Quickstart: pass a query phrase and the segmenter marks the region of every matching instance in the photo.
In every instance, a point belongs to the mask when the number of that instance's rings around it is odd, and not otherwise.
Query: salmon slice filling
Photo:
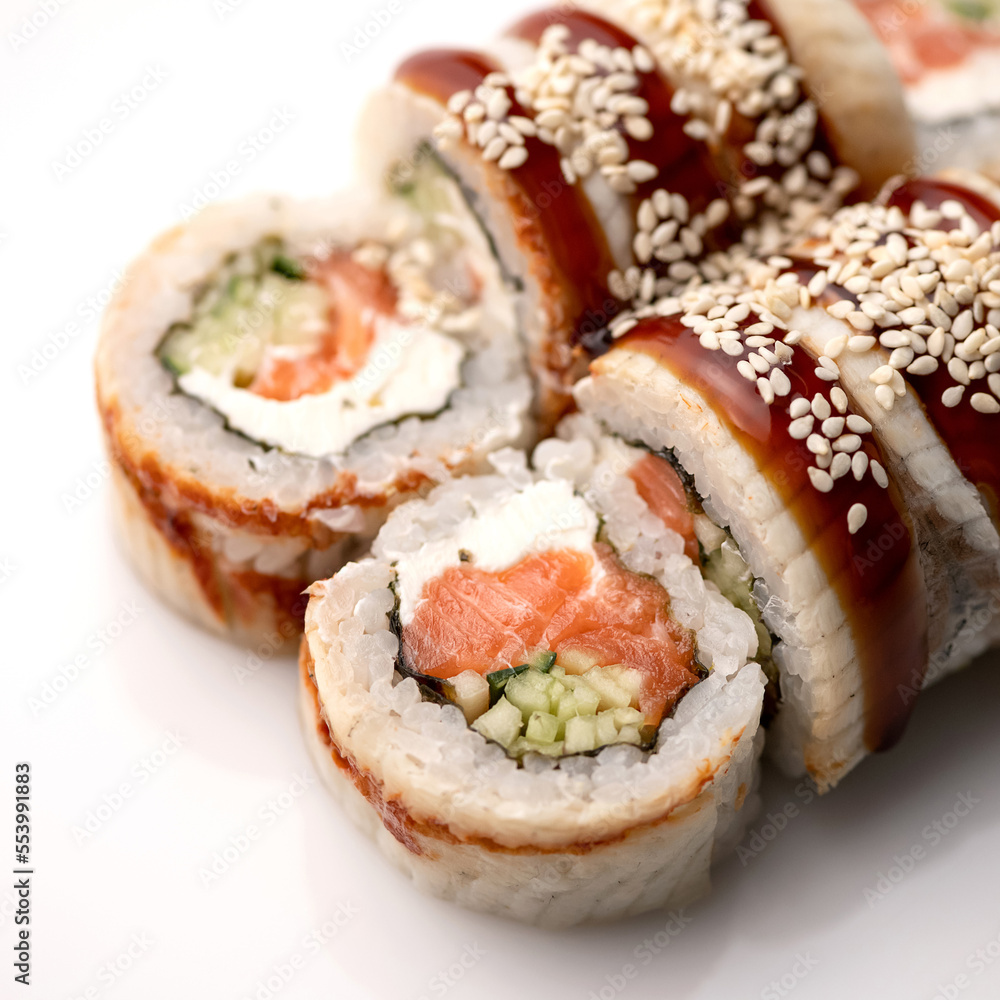
[[[314,335],[312,341],[294,348],[271,345],[265,347],[259,368],[248,388],[250,392],[268,398],[285,401],[328,391],[335,382],[352,378],[364,365],[375,338],[375,320],[377,316],[392,317],[396,312],[397,292],[384,269],[374,269],[356,262],[348,253],[340,252],[314,263],[307,273],[306,280],[313,282],[325,291],[329,298],[326,328]]]
[[[487,572],[467,563],[451,567],[425,584],[411,621],[402,628],[402,650],[408,664],[420,673],[442,679],[453,678],[470,669],[484,675],[522,662],[539,650],[551,650],[570,673],[577,663],[601,667],[618,664],[638,671],[642,678],[639,707],[649,725],[657,725],[686,691],[701,679],[694,658],[693,636],[670,617],[670,597],[659,583],[622,568],[610,546],[597,542],[593,554],[572,549],[561,549],[528,555],[509,568],[498,572]]]

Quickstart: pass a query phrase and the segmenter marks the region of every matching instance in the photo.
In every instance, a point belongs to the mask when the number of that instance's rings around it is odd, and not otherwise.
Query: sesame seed
[[[851,463],[852,473],[856,481],[861,481],[868,466],[869,460],[867,454],[863,451],[858,450],[851,457]]]
[[[966,362],[957,357],[953,357],[948,363],[947,368],[949,373],[954,380],[964,385],[968,385],[970,380],[968,370],[968,366]]]
[[[498,165],[501,169],[510,170],[514,170],[524,165],[528,158],[528,150],[523,146],[510,146],[498,160]]]
[[[832,477],[826,472],[820,469],[810,466],[807,471],[813,487],[820,492],[830,492],[834,485]]]
[[[626,170],[629,178],[636,183],[644,183],[656,177],[658,173],[658,168],[651,163],[641,160],[633,160],[628,163]]]
[[[938,326],[928,338],[927,343],[927,349],[929,354],[934,357],[939,357],[943,354],[945,345],[945,333],[943,329]]]
[[[870,467],[871,473],[877,484],[883,489],[888,487],[889,480],[886,472],[881,463],[873,459],[870,462]]]
[[[506,141],[498,135],[488,142],[483,150],[482,156],[486,161],[500,160],[504,154],[508,147]]]
[[[833,387],[830,391],[830,399],[837,411],[842,414],[847,411],[849,403],[848,397],[842,388],[838,387]]]
[[[874,336],[854,335],[847,340],[847,350],[853,353],[864,353],[876,347],[877,341]],[[851,316],[847,319],[851,322]]]
[[[894,404],[896,398],[895,393],[888,384],[879,384],[875,390],[875,400],[886,410],[891,410]]]
[[[834,439],[840,436],[843,431],[845,424],[845,418],[842,416],[832,416],[825,419],[822,423],[822,430],[824,435],[829,438]]]
[[[803,397],[798,397],[790,403],[789,411],[789,415],[794,419],[803,417],[810,412],[810,402]],[[810,429],[812,425],[810,420]]]
[[[907,368],[914,358],[914,351],[908,347],[900,347],[891,352],[889,360],[889,365],[897,370]]]
[[[868,514],[867,508],[864,504],[858,503],[854,503],[849,510],[847,518],[848,522],[849,533],[854,535],[863,527],[866,522]]]
[[[962,384],[947,388],[942,394],[942,403],[949,408],[957,406],[960,402],[965,388]]]
[[[847,335],[843,335],[832,338],[826,343],[824,351],[826,356],[832,359],[836,359],[848,344],[849,339]]]
[[[789,435],[795,439],[800,440],[808,438],[811,434],[814,423],[814,418],[810,413],[792,421],[789,425]]]
[[[846,419],[846,425],[852,431],[858,434],[864,434],[872,431],[872,425],[867,419],[860,415],[856,414],[851,414]]]
[[[845,452],[855,452],[862,444],[860,436],[856,434],[844,434],[835,441],[832,446],[834,451]]]
[[[844,453],[839,453],[834,455],[829,470],[831,476],[834,481],[844,476],[851,471],[852,464],[850,456]]]
[[[840,370],[836,362],[826,356],[819,356],[819,365],[835,376],[839,378]]]
[[[755,382],[758,376],[754,367],[746,360],[741,360],[737,365],[737,369],[742,376],[748,380]]]
[[[981,413],[995,413],[1000,412],[1000,403],[995,396],[981,392],[973,393],[970,399],[970,403],[974,409]]]
[[[894,370],[888,365],[881,365],[874,370],[869,376],[869,381],[878,385],[885,385],[892,381]]]
[[[809,435],[806,441],[806,445],[809,450],[815,454],[820,455],[827,454],[830,450],[830,444],[824,437],[819,434],[814,433]]]
[[[791,390],[791,383],[786,374],[779,368],[774,368],[770,373],[769,379],[775,395],[778,396],[785,396],[789,394]]]
[[[879,338],[879,342],[884,348],[891,349],[910,346],[910,336],[905,333],[897,331],[892,331],[881,334]]]
[[[811,402],[811,411],[819,420],[825,420],[829,418],[832,412],[829,401],[820,393],[815,393]]]
[[[840,300],[830,305],[827,309],[828,314],[837,319],[845,319],[850,313],[854,311],[854,304],[847,300]]]

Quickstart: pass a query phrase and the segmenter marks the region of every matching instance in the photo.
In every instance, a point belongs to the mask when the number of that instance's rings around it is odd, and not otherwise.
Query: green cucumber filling
[[[228,375],[234,385],[243,389],[251,384],[269,347],[300,348],[310,347],[328,324],[330,303],[327,291],[307,278],[304,265],[288,252],[280,240],[267,239],[255,247],[229,257],[215,277],[196,295],[190,320],[173,326],[160,343],[157,353],[162,363],[179,377],[198,367],[214,375]]]

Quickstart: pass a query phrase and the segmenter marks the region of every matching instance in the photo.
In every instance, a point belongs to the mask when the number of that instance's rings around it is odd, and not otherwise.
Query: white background
[[[982,663],[925,696],[901,748],[864,764],[826,799],[808,802],[803,788],[771,775],[765,783],[765,810],[788,819],[780,833],[762,816],[754,828],[771,840],[719,870],[712,897],[689,911],[689,925],[655,956],[642,945],[666,926],[666,914],[552,935],[467,913],[417,894],[353,829],[317,784],[294,784],[312,777],[296,723],[294,663],[272,659],[253,672],[254,654],[209,637],[163,609],[134,577],[114,544],[91,379],[97,311],[126,261],[200,196],[270,188],[317,195],[348,181],[353,127],[365,92],[385,79],[400,56],[422,44],[476,44],[510,20],[521,6],[452,0],[394,0],[395,13],[375,39],[350,59],[342,47],[380,3],[177,0],[71,0],[28,40],[23,21],[42,5],[4,0],[0,14],[0,286],[2,293],[0,597],[3,643],[0,872],[13,868],[13,762],[27,759],[33,766],[33,986],[13,983],[12,875],[0,875],[0,997],[226,998],[613,997],[641,998],[830,997],[929,998],[940,995],[995,999],[1000,993],[1000,961],[976,973],[975,950],[1000,945],[1000,681],[995,662]],[[253,824],[261,834],[224,874],[207,885],[198,873]],[[917,846],[924,853],[883,897],[864,894]],[[976,800],[970,814],[942,836],[934,831],[963,792]],[[74,168],[68,155],[104,117],[113,127]],[[166,74],[161,83],[127,107],[120,95]],[[278,111],[294,119],[277,135],[261,131]],[[286,984],[279,975],[297,954],[302,961]]]

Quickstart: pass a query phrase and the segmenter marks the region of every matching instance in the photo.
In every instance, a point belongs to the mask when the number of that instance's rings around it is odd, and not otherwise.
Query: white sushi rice
[[[390,856],[428,890],[469,906],[539,923],[560,924],[617,916],[661,905],[677,905],[704,890],[715,843],[731,846],[749,816],[744,801],[754,791],[764,679],[752,657],[758,642],[750,619],[727,602],[684,555],[682,539],[651,514],[627,477],[628,451],[600,436],[594,425],[577,418],[562,427],[563,438],[546,442],[537,453],[538,474],[529,470],[520,454],[508,450],[493,457],[498,474],[457,480],[395,510],[373,545],[373,556],[312,587],[305,631],[324,717],[338,752],[377,780],[383,799],[399,803],[416,819],[444,827],[447,837],[418,839],[428,850],[416,854],[371,821],[372,809],[360,809],[353,787],[331,772],[331,785],[353,802],[352,811]],[[607,534],[626,566],[652,575],[668,589],[676,618],[696,632],[699,658],[712,672],[680,700],[673,715],[662,723],[653,753],[622,745],[558,761],[529,754],[521,765],[469,727],[459,708],[423,700],[415,680],[402,678],[395,669],[398,641],[389,624],[396,562],[541,481],[565,479],[585,489],[584,500],[603,516]],[[538,879],[538,867],[566,857],[568,866],[551,879]],[[313,745],[329,772],[330,748]]]

